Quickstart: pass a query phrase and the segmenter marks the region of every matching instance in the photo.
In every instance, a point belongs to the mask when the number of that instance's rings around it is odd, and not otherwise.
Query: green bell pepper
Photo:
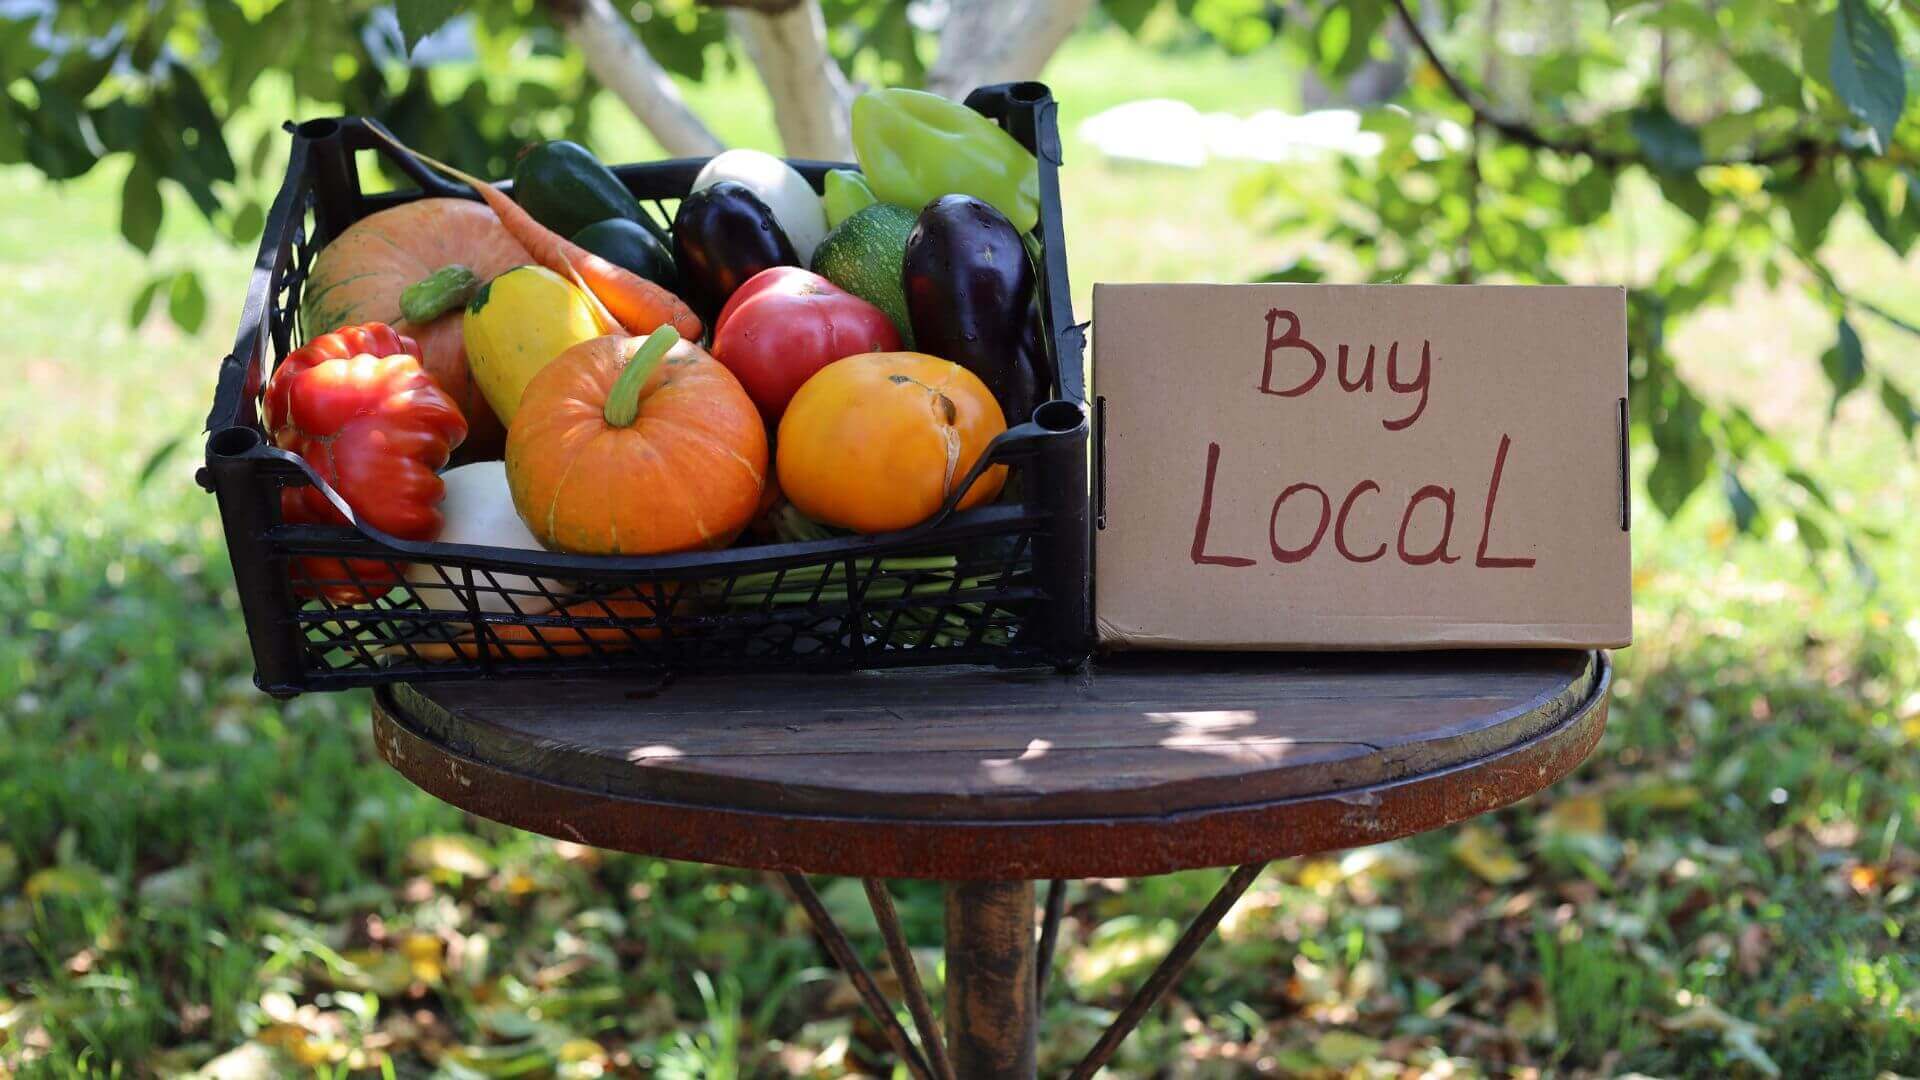
[[[879,201],[877,197],[860,172],[848,169],[833,169],[825,175],[823,198],[829,228],[833,228],[862,209]]]
[[[958,103],[931,93],[897,88],[871,91],[856,99],[852,108],[851,132],[856,156],[875,195],[881,200],[916,211],[938,197],[959,192],[983,200],[1002,212],[1023,235],[1033,229],[1039,217],[1037,162],[1033,155],[990,119]]]

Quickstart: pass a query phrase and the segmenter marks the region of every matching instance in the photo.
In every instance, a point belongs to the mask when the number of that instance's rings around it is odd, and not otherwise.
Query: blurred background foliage
[[[1685,220],[1659,265],[1625,275],[1632,292],[1633,419],[1655,452],[1647,491],[1666,514],[1713,481],[1743,532],[1787,516],[1811,550],[1838,544],[1862,574],[1872,570],[1863,548],[1885,532],[1845,517],[1796,454],[1741,409],[1710,403],[1676,367],[1667,339],[1674,320],[1726,302],[1748,282],[1794,280],[1832,314],[1832,338],[1815,356],[1838,402],[1854,392],[1871,395],[1910,438],[1920,417],[1912,393],[1868,355],[1857,327],[1865,319],[1920,334],[1920,325],[1859,296],[1820,256],[1833,219],[1844,209],[1860,214],[1890,251],[1904,257],[1920,233],[1920,125],[1906,117],[1917,23],[1908,0],[1605,2],[1342,0],[1101,0],[1095,18],[1168,50],[1206,45],[1296,66],[1319,98],[1357,97],[1384,152],[1344,161],[1337,185],[1301,184],[1277,170],[1237,193],[1239,209],[1266,229],[1305,232],[1353,257],[1338,268],[1306,262],[1268,275],[1290,280],[1555,282],[1621,274],[1593,258],[1623,186],[1649,185]],[[280,75],[294,112],[375,114],[405,140],[485,175],[504,175],[528,141],[585,135],[597,87],[551,21],[555,0],[407,0],[399,4],[328,0],[70,0],[57,5],[17,4],[0,15],[0,67],[13,74],[0,97],[0,163],[25,162],[55,181],[82,176],[103,160],[126,159],[119,231],[138,251],[152,252],[166,211],[161,185],[175,186],[235,244],[255,241],[278,177],[278,129],[239,122],[265,75]],[[904,0],[825,2],[832,53],[855,81],[917,86],[926,75],[931,12]],[[720,10],[685,0],[658,0],[626,9],[643,43],[666,70],[694,83],[743,64]],[[152,271],[129,313],[136,322],[159,303],[189,333],[205,318],[206,286],[191,262]]]
[[[1114,1068],[1117,1076],[1871,1075],[1920,1073],[1920,549],[1913,524],[1920,143],[1912,102],[1920,6],[1908,0],[1654,2],[1103,0],[1044,73],[1062,101],[1067,227],[1080,310],[1093,280],[1620,282],[1630,289],[1635,438],[1636,647],[1623,653],[1613,725],[1591,764],[1544,797],[1441,835],[1272,868]],[[0,1068],[31,1075],[476,1075],[835,1076],[862,1070],[881,1044],[788,907],[750,875],[592,852],[469,820],[404,785],[371,752],[360,694],[271,703],[256,693],[214,508],[189,480],[196,433],[284,158],[282,120],[341,112],[374,113],[412,144],[495,176],[530,139],[572,135],[615,161],[660,153],[532,0],[379,4],[358,0],[0,0],[0,317],[11,330],[0,344],[0,536]],[[1105,158],[1074,132],[1095,112],[1152,94],[1223,112],[1351,106],[1379,153],[1172,170]],[[1069,1062],[1219,879],[1197,875],[1075,885],[1049,1021],[1051,1065]],[[678,0],[621,8],[709,125],[729,142],[778,149],[766,96],[717,10]],[[832,48],[856,81],[915,85],[932,63],[939,4],[824,0]],[[938,890],[912,885],[898,894],[915,941],[938,940]],[[857,890],[827,892],[871,954]]]

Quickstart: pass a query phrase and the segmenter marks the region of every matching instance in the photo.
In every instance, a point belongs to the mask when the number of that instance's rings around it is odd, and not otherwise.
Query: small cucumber
[[[450,310],[454,310],[465,304],[480,285],[479,279],[469,267],[459,264],[449,264],[403,290],[399,302],[403,318],[416,325],[423,324]]]

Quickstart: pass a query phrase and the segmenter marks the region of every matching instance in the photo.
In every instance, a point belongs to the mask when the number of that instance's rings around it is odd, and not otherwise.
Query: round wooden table
[[[1236,869],[1072,1075],[1090,1077],[1159,998],[1268,860],[1383,841],[1433,829],[1509,804],[1555,782],[1589,754],[1604,727],[1611,669],[1604,653],[1543,651],[1365,655],[1161,654],[1102,659],[1078,673],[947,668],[854,673],[394,685],[376,692],[373,723],[380,754],[416,785],[461,809],[520,828],[600,848],[778,872],[916,1077],[1034,1077],[1037,1013],[1069,878],[1138,876],[1229,864]],[[919,1038],[917,1047],[807,880],[810,872],[863,877]],[[884,880],[903,877],[947,880],[945,1039],[910,956]],[[1038,920],[1035,880],[1052,881]]]

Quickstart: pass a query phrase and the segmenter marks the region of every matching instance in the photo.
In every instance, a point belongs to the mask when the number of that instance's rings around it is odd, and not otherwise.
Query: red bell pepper
[[[300,454],[320,478],[352,508],[359,522],[401,539],[430,540],[439,535],[444,484],[436,473],[467,434],[467,423],[455,404],[441,391],[420,365],[418,344],[382,323],[370,323],[325,333],[289,355],[270,376],[265,396],[263,418],[276,446]],[[296,587],[300,595],[322,595],[337,603],[361,603],[376,599],[398,582],[404,566],[378,560],[309,557],[295,560],[297,572],[312,581]],[[289,523],[349,524],[319,486],[298,486],[282,491],[282,518]]]

